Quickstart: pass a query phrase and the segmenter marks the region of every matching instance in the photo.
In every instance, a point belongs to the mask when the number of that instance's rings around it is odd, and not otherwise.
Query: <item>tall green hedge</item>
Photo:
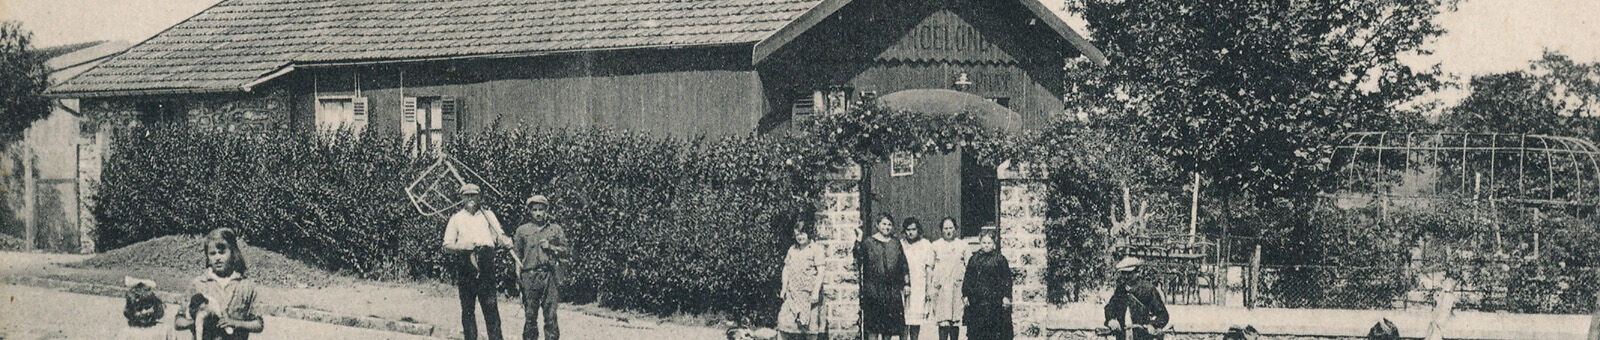
[[[511,130],[460,136],[446,150],[510,197],[488,197],[509,233],[526,218],[518,202],[534,192],[551,196],[556,217],[565,226],[577,253],[569,263],[564,299],[660,313],[719,311],[761,316],[763,306],[775,306],[779,268],[793,218],[806,215],[817,188],[813,179],[827,168],[819,162],[795,162],[801,143],[756,137],[680,140],[607,130]],[[395,138],[371,132],[364,135],[246,135],[176,126],[155,126],[126,131],[117,139],[104,171],[94,212],[100,223],[97,239],[107,250],[163,235],[200,233],[223,226],[241,229],[250,243],[328,268],[378,278],[449,278],[447,259],[439,250],[444,218],[419,216],[402,190],[435,159],[412,159]],[[501,289],[513,288],[508,268]]]
[[[763,306],[775,306],[779,271],[793,219],[807,214],[817,191],[813,178],[823,170],[792,161],[798,155],[790,141],[749,137],[683,140],[654,138],[614,131],[523,130],[470,135],[451,146],[451,153],[502,190],[517,195],[514,200],[498,200],[492,203],[504,221],[523,221],[519,200],[529,192],[548,195],[575,248],[564,294],[578,300],[662,312],[706,312],[732,306],[735,311],[755,312]]]

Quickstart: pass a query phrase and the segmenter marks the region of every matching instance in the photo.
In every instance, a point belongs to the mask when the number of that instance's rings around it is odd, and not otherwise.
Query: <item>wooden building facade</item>
[[[373,0],[321,1],[319,7],[289,0],[226,0],[51,91],[57,97],[83,98],[83,112],[103,126],[172,119],[245,131],[303,130],[342,127],[396,130],[425,149],[435,148],[457,133],[513,124],[547,127],[605,127],[682,137],[784,132],[798,120],[843,109],[843,103],[915,89],[952,89],[962,82],[964,93],[1016,112],[1022,127],[1037,126],[1063,113],[1063,65],[1068,58],[1084,57],[1103,65],[1103,56],[1037,0],[700,0],[690,1],[622,0],[609,3],[520,0],[435,0],[401,3]],[[957,217],[972,229],[994,219],[993,207],[971,201],[993,202],[993,169],[976,169],[958,154],[920,156],[914,175],[898,176],[885,167],[870,168],[864,211],[917,217],[931,226],[944,216]]]

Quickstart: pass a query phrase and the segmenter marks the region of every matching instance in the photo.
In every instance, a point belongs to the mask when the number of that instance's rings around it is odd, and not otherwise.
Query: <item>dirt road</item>
[[[111,339],[125,324],[125,320],[121,314],[122,300],[114,298],[76,294],[26,286],[0,285],[0,339]],[[284,318],[268,317],[265,321],[269,330],[251,339],[428,339],[405,334],[331,325]],[[177,306],[172,304],[168,310],[176,310]]]

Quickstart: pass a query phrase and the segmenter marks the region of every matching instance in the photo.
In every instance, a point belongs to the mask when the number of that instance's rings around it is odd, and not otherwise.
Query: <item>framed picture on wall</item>
[[[910,153],[906,152],[895,152],[890,155],[889,166],[890,164],[891,177],[913,176],[916,163],[916,157]]]

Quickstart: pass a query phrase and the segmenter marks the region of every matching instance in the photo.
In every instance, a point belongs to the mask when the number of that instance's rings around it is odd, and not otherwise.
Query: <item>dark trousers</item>
[[[464,340],[476,340],[478,335],[474,303],[482,307],[489,340],[503,340],[498,311],[495,272],[495,250],[486,247],[473,251],[477,256],[477,268],[473,267],[470,256],[462,255],[458,263],[457,279],[458,293],[461,306],[461,316]]]
[[[543,327],[547,340],[558,340],[560,335],[557,318],[557,305],[559,298],[558,292],[559,278],[551,266],[539,269],[521,271],[520,283],[525,317],[523,332],[523,340],[537,340],[539,336],[538,320],[542,314]]]

